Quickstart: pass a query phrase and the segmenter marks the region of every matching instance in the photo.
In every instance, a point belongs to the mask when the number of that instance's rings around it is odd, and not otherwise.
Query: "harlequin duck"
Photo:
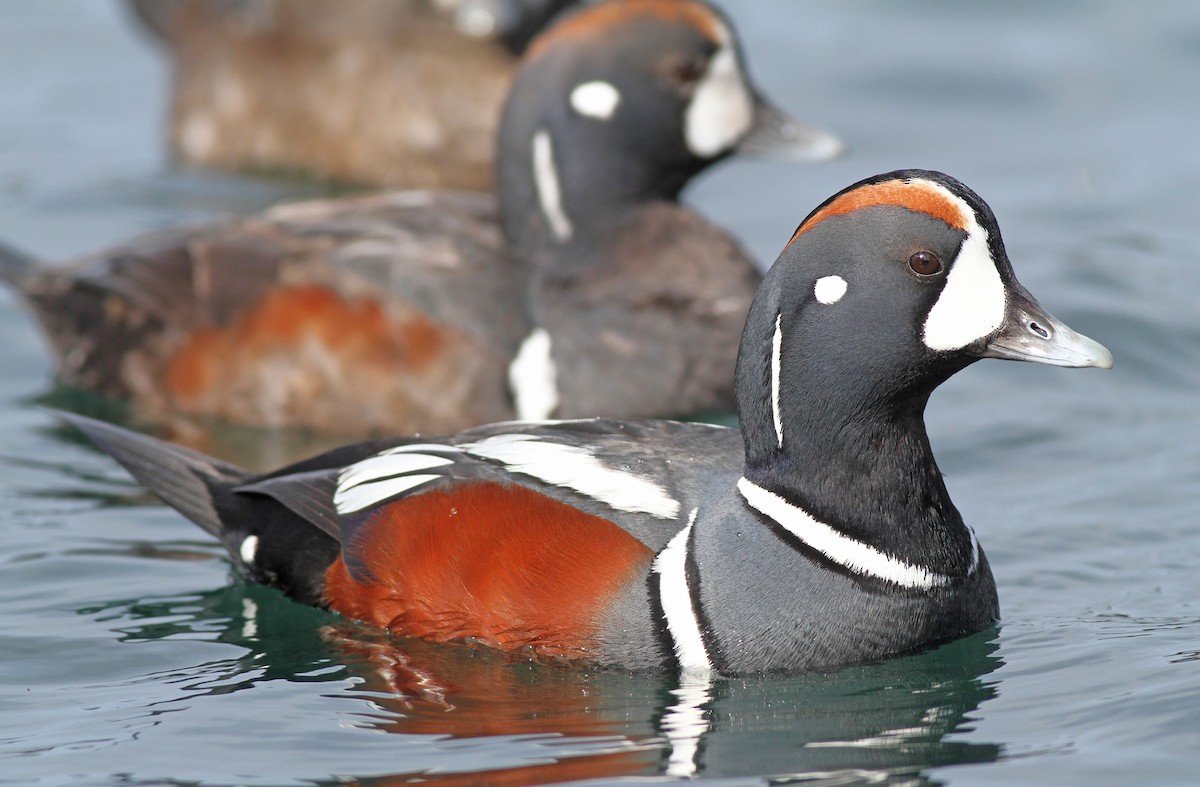
[[[984,552],[949,498],[927,438],[922,411],[936,386],[980,358],[993,357],[1075,367],[1111,367],[1109,351],[1052,318],[1016,280],[990,208],[968,187],[941,173],[907,169],[864,180],[828,199],[801,223],[758,291],[745,325],[735,377],[741,430],[668,421],[596,420],[496,424],[444,438],[383,440],[345,447],[263,476],[100,422],[65,416],[159,496],[225,543],[239,572],[303,600],[414,638],[466,641],[539,657],[641,668],[675,666],[692,675],[814,670],[881,659],[965,635],[990,625],[998,615],[997,591]]]
[[[508,418],[679,415],[732,407],[731,374],[742,323],[760,276],[748,256],[728,234],[677,203],[678,192],[693,175],[737,150],[749,148],[820,156],[837,152],[836,139],[803,130],[769,107],[749,81],[731,27],[714,9],[693,0],[628,0],[591,6],[564,21],[531,46],[503,116],[499,199],[504,211],[503,233],[491,197],[457,192],[408,192],[279,207],[255,218],[151,235],[65,268],[44,267],[0,249],[0,271],[31,303],[58,354],[61,379],[68,384],[135,401],[143,418],[175,413],[205,414],[252,425],[299,426],[344,434],[444,432]]]
[[[283,171],[349,182],[418,188],[491,189],[496,121],[520,53],[539,29],[573,0],[441,0],[436,3],[365,0],[264,2],[212,2],[208,0],[133,0],[128,4],[168,51],[173,69],[168,134],[173,157],[189,163],[235,171]]]

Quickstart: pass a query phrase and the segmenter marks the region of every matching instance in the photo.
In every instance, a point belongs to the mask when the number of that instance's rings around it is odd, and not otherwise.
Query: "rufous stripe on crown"
[[[547,32],[535,39],[526,54],[526,60],[532,60],[559,41],[603,33],[621,24],[646,18],[652,18],[674,23],[684,23],[694,28],[715,44],[720,44],[725,36],[725,25],[710,8],[691,0],[627,0],[626,2],[602,4],[582,11],[551,27]]]
[[[791,245],[798,237],[831,217],[843,215],[868,207],[879,206],[896,206],[937,218],[956,229],[966,230],[970,221],[963,213],[960,207],[948,198],[945,192],[934,184],[919,180],[910,181],[890,180],[857,188],[840,196],[814,213],[797,229],[785,248]]]

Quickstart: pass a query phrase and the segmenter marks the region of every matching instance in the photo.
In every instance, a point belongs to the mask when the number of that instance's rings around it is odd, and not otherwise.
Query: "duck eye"
[[[931,252],[927,251],[918,251],[910,256],[908,263],[911,270],[915,273],[921,276],[930,276],[939,273],[942,269],[942,264],[939,258]]]
[[[702,60],[691,57],[678,56],[667,59],[662,65],[661,71],[667,81],[678,86],[688,86],[698,81],[704,73],[705,65]]]

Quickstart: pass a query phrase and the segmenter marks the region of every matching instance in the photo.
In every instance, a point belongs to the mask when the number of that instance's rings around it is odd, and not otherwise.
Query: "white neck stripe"
[[[897,559],[861,542],[844,535],[813,517],[775,493],[761,487],[743,477],[738,482],[739,491],[750,506],[774,521],[802,542],[836,563],[859,575],[864,575],[891,582],[906,588],[927,590],[948,585],[952,581],[950,577]]]
[[[782,335],[781,326],[781,313],[777,315],[772,344],[771,374],[772,412],[778,447],[783,448],[783,428],[781,416],[780,400],[781,348]]]
[[[573,233],[573,226],[563,209],[561,189],[554,161],[553,146],[548,132],[543,129],[536,132],[533,138],[533,175],[539,203],[543,214],[556,240],[562,242],[570,239]]]
[[[687,545],[699,509],[692,509],[687,525],[677,533],[655,559],[652,570],[659,575],[659,598],[669,632],[673,641],[675,654],[684,675],[707,676],[714,671],[705,647],[686,576]]]

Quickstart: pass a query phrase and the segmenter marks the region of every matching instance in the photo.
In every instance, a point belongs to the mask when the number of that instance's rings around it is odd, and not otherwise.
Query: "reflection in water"
[[[349,439],[336,435],[311,433],[301,429],[274,429],[240,426],[201,416],[176,415],[155,423],[149,423],[139,420],[128,403],[104,397],[92,392],[57,384],[31,400],[32,404],[73,412],[151,434],[233,463],[251,470],[262,471],[272,470],[347,443]],[[74,429],[50,423],[41,431],[44,436],[62,443],[85,446],[91,452],[94,447]]]
[[[783,781],[922,780],[933,766],[994,761],[1002,752],[998,745],[953,740],[952,733],[968,730],[973,713],[995,690],[983,677],[999,667],[994,630],[919,655],[825,675],[777,676],[682,683],[671,675],[582,670],[535,663],[485,649],[406,640],[288,601],[273,591],[236,581],[200,596],[114,601],[80,611],[113,627],[127,643],[178,637],[219,641],[245,650],[239,657],[195,665],[177,685],[192,704],[210,695],[250,690],[267,681],[327,682],[333,690],[323,697],[344,728],[409,737],[410,741],[438,747],[438,767],[361,777],[361,784],[385,785],[415,778],[445,783],[518,785],[626,776],[729,777],[770,774]]]

